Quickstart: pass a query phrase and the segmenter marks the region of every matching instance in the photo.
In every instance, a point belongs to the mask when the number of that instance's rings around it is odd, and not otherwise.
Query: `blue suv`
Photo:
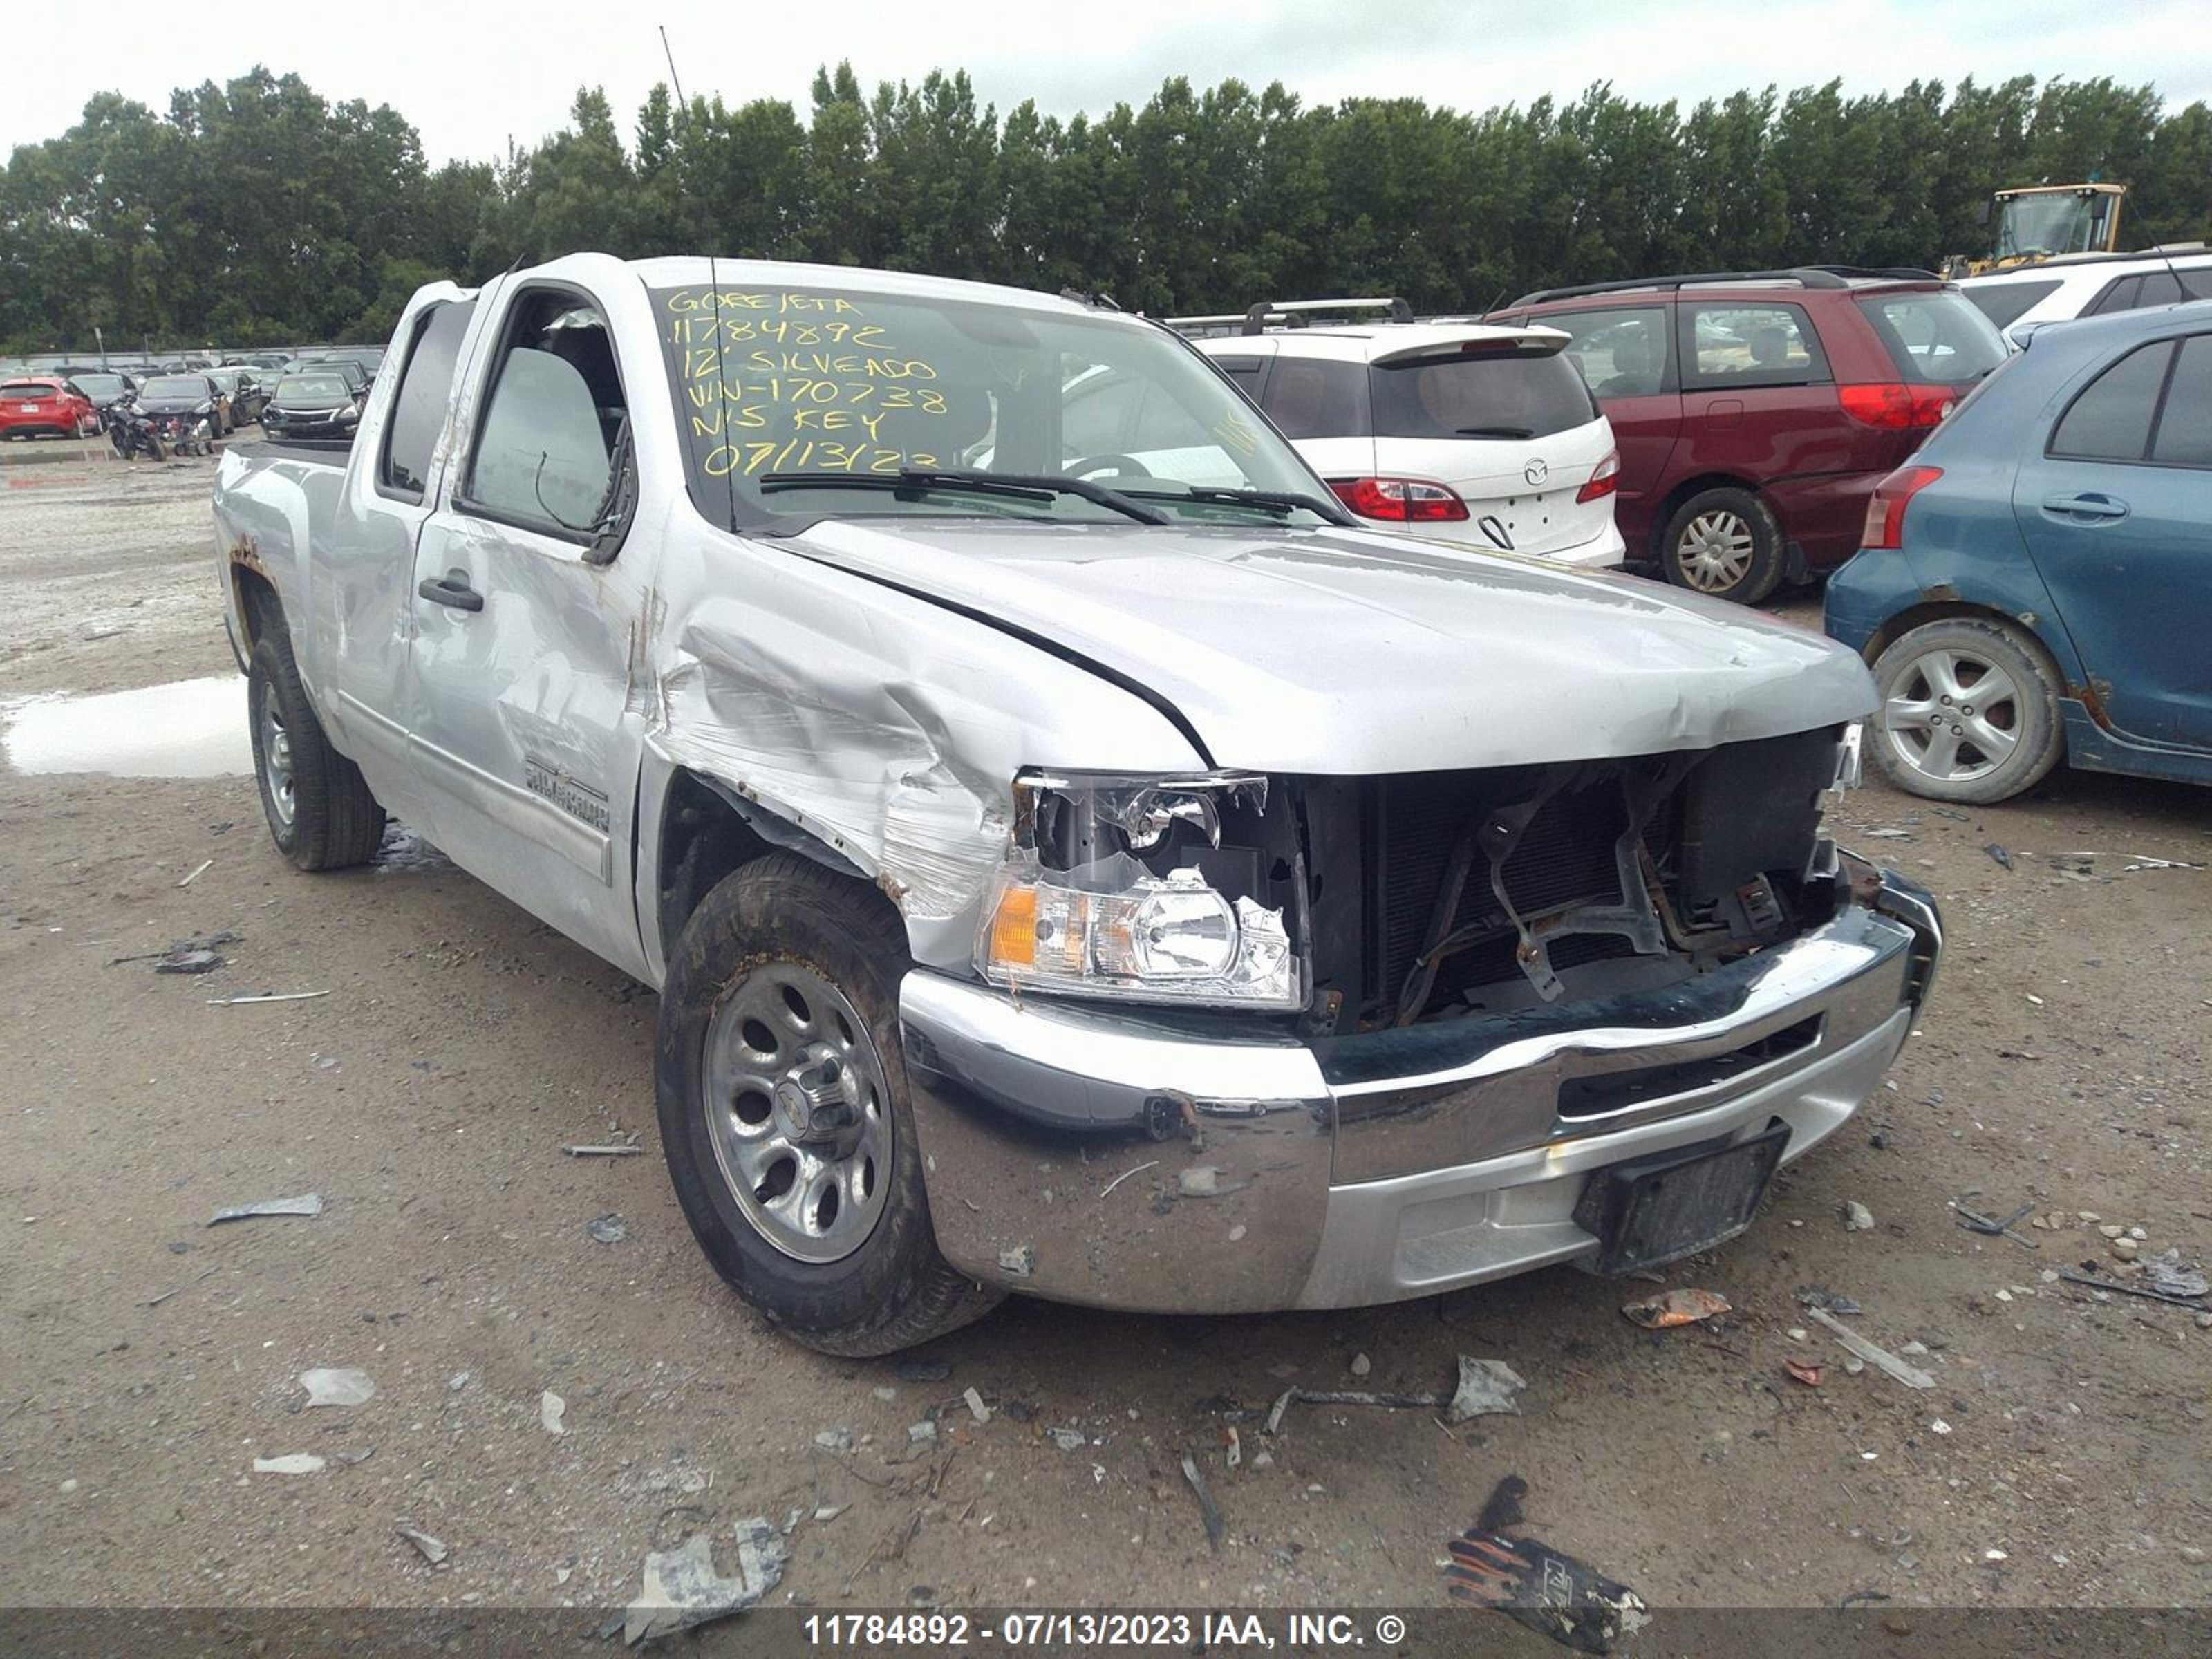
[[[1984,804],[2013,796],[2044,778],[2063,757],[2074,767],[2212,784],[2212,301],[2087,319],[2038,331],[2026,350],[1976,387],[1913,458],[1883,481],[1869,501],[1861,550],[1827,585],[1826,631],[1861,652],[1873,667],[1881,702],[1867,745],[1899,787],[1936,799]]]

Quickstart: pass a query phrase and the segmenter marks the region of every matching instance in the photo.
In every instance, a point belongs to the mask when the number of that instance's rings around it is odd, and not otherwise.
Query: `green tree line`
[[[1405,97],[1308,106],[1285,88],[1166,81],[1146,103],[1061,120],[1025,101],[1001,117],[958,71],[866,89],[847,64],[817,73],[805,111],[780,100],[678,101],[656,86],[625,136],[602,92],[580,90],[562,131],[495,161],[428,165],[415,129],[391,106],[325,100],[298,77],[264,70],[174,93],[165,112],[104,93],[63,136],[16,149],[0,178],[0,346],[87,349],[97,325],[112,343],[207,340],[231,345],[384,335],[414,287],[437,276],[477,282],[513,264],[590,248],[629,256],[700,252],[854,264],[1098,293],[1154,313],[1241,309],[1257,298],[1395,292],[1424,310],[1480,310],[1534,286],[1680,270],[1824,263],[1923,265],[1987,245],[1976,210],[1998,186],[2100,177],[2131,185],[2124,245],[2201,238],[2212,229],[2212,113],[2202,101],[2170,112],[2154,88],[2106,80],[1912,81],[1902,91],[1846,97],[1839,84],[1741,92],[1690,106],[1628,100],[1600,82],[1578,96],[1466,112]]]

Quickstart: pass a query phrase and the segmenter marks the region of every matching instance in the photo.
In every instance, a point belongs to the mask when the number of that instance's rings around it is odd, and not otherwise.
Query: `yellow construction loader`
[[[2039,262],[2057,255],[2118,252],[2122,207],[2130,188],[2123,184],[2089,182],[2019,187],[1997,191],[1977,217],[1985,225],[1995,216],[1995,229],[1988,255],[1979,258],[1954,253],[1944,259],[1944,274],[1950,276],[1971,276]]]

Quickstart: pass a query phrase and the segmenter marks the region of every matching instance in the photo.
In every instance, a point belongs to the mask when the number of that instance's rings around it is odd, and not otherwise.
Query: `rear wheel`
[[[2000,801],[2028,788],[2050,773],[2064,749],[2057,672],[2039,647],[2015,630],[1995,621],[1953,617],[1912,629],[1881,653],[1874,669],[1881,703],[1870,744],[1881,769],[1901,788],[1929,798],[1974,804]]]
[[[354,763],[331,746],[305,694],[281,624],[265,629],[250,656],[248,702],[252,743],[259,792],[272,840],[290,862],[305,872],[357,866],[373,858],[381,842],[386,817]]]
[[[902,921],[878,891],[793,854],[774,854],[736,871],[702,899],[674,947],[661,1000],[656,1043],[656,1092],[662,1143],[679,1202],[705,1255],[740,1297],[800,1343],[848,1357],[884,1354],[919,1343],[978,1318],[1000,1298],[945,1264],[934,1242],[900,1046],[896,990],[909,962]]]
[[[1662,539],[1661,562],[1668,580],[1689,589],[1738,603],[1756,604],[1771,595],[1784,574],[1784,539],[1778,522],[1766,503],[1748,489],[1723,488],[1703,491],[1684,502],[1668,521]]]

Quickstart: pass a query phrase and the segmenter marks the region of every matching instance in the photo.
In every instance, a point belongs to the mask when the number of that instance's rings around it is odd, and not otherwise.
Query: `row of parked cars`
[[[2058,261],[1954,284],[1925,271],[1826,267],[1692,274],[1537,291],[1480,319],[1418,319],[1395,301],[1312,301],[1257,306],[1243,316],[1171,319],[1267,413],[1352,512],[1432,538],[1597,567],[1637,565],[1715,598],[1755,604],[1784,583],[1827,574],[1826,627],[1869,660],[1884,698],[1869,747],[1894,782],[1936,799],[1990,803],[2030,788],[2064,757],[2085,768],[2212,782],[2212,684],[2200,631],[2212,618],[2212,251]],[[1087,390],[1098,429],[1069,428],[1073,449],[1140,465],[1164,446],[1138,409],[1103,382]],[[1388,309],[1388,319],[1320,324],[1314,318]]]
[[[0,438],[85,437],[107,429],[110,411],[123,407],[182,434],[214,441],[257,422],[271,437],[348,437],[366,401],[383,348],[346,348],[291,356],[259,356],[211,365],[174,364],[137,373],[65,364],[47,374],[23,376],[0,383]]]
[[[1243,386],[1362,517],[1419,525],[1423,534],[1587,565],[1652,565],[1677,586],[1747,604],[1843,563],[1856,550],[1868,495],[1968,390],[2008,356],[2004,340],[1956,287],[1927,272],[1808,267],[1778,271],[1700,273],[1536,291],[1486,317],[1415,319],[1401,306],[1388,322],[1297,327],[1336,301],[1256,307],[1228,335],[1220,318],[1176,319]]]

